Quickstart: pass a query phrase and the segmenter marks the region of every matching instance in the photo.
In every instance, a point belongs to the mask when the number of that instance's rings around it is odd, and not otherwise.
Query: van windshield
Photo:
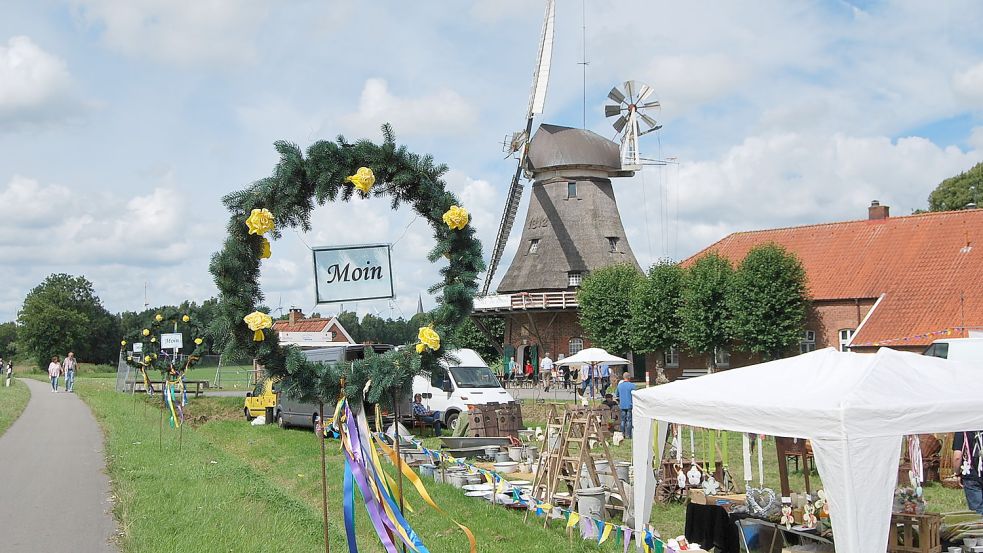
[[[449,369],[458,387],[463,388],[500,388],[500,383],[496,375],[488,367],[454,367]]]

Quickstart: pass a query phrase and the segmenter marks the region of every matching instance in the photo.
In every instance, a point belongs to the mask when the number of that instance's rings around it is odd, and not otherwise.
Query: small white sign
[[[394,298],[394,293],[389,244],[375,245],[324,247],[313,248],[316,300],[317,304],[362,300]]]
[[[180,349],[183,345],[183,333],[165,333],[161,335],[161,349]]]
[[[132,351],[135,353],[142,353],[143,348],[143,344],[139,342],[131,344],[133,345]]]

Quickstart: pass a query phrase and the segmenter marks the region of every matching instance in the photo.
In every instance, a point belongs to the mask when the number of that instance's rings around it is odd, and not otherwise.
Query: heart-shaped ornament
[[[756,516],[765,517],[776,508],[777,496],[775,491],[769,488],[747,488],[746,493],[746,502],[750,512]]]

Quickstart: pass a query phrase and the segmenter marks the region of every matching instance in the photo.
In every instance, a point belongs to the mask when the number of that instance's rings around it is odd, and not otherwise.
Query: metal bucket
[[[500,446],[487,446],[485,449],[485,456],[491,459],[495,459],[500,450]]]
[[[508,452],[499,451],[495,455],[494,461],[497,463],[510,461],[511,459]]]
[[[432,464],[424,464],[420,465],[419,469],[421,477],[433,478],[436,472],[436,466]]]
[[[450,484],[458,488],[462,488],[469,483],[468,480],[468,475],[462,472],[458,472],[454,473],[447,473],[447,479]]]
[[[605,520],[604,513],[604,507],[606,499],[606,493],[604,489],[599,487],[593,488],[585,488],[577,491],[577,504],[578,514],[583,518],[590,518],[596,520]]]
[[[523,458],[523,447],[519,446],[513,446],[509,448],[508,453],[510,460],[517,462],[521,462]]]
[[[610,468],[609,464],[607,460],[596,460],[594,461],[596,472],[599,474],[610,474]]]
[[[467,476],[467,483],[470,485],[474,485],[482,483],[482,479],[483,480],[481,476],[476,474],[472,475],[470,474],[468,475]]]
[[[526,454],[527,452],[526,458],[531,462],[535,462],[539,457],[539,451],[538,446],[533,446],[531,445],[526,447]]]
[[[629,470],[632,465],[630,462],[616,462],[615,467],[616,473],[618,478],[626,482],[629,480]]]

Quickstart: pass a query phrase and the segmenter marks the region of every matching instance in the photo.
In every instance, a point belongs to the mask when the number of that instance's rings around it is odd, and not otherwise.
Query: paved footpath
[[[106,474],[101,431],[87,406],[73,393],[51,392],[49,384],[31,379],[22,379],[30,388],[31,398],[24,412],[0,439],[0,551],[7,553],[63,552],[106,553],[118,552],[118,548],[109,542],[117,528],[111,513],[109,480]]]

